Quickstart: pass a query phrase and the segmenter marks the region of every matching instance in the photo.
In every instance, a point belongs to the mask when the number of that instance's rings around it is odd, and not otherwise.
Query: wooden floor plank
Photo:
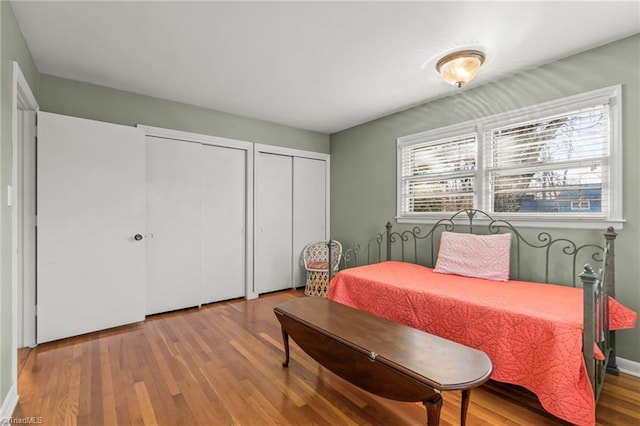
[[[144,426],[154,426],[158,424],[151,402],[150,398],[145,385],[144,382],[137,382],[134,386],[135,388],[139,407],[143,422]],[[116,424],[114,423],[104,423],[107,424]]]
[[[283,301],[303,296],[302,290],[275,292],[250,301],[240,299],[149,317],[145,322],[41,345],[20,352],[18,390],[20,397],[14,417],[40,416],[46,425],[205,425],[391,425],[423,425],[427,418],[423,405],[387,400],[360,390],[319,365],[292,341],[290,368],[281,367],[284,356],[280,327],[272,308]],[[472,392],[468,416],[468,425],[563,425],[567,424],[545,412],[536,399],[507,386],[491,382]],[[640,424],[640,378],[623,375],[617,377],[607,375],[597,411],[597,425],[623,426]],[[459,425],[460,393],[445,392],[441,420],[443,426]]]

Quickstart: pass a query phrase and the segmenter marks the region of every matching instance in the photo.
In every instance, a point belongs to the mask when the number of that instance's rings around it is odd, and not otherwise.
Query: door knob
[[[142,240],[143,238],[144,237],[140,234],[136,234],[134,237],[135,240],[138,241]]]

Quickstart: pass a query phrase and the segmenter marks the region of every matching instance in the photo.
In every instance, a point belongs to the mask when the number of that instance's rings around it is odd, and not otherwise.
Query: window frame
[[[425,131],[397,138],[396,158],[397,162],[396,203],[396,219],[398,223],[434,223],[450,212],[402,213],[403,200],[402,150],[412,146],[457,136],[471,132],[476,132],[476,166],[474,196],[474,208],[483,210],[496,219],[506,220],[518,226],[575,229],[601,229],[605,226],[612,226],[616,229],[622,229],[624,221],[622,214],[623,210],[622,187],[622,94],[621,85],[612,86],[554,100],[515,110],[488,116],[448,126]],[[485,137],[487,129],[519,124],[607,102],[609,106],[609,157],[604,157],[602,182],[603,192],[608,194],[608,210],[601,213],[587,213],[578,211],[573,213],[506,213],[492,212],[491,197],[488,183],[489,173],[485,168],[484,158],[487,151]]]

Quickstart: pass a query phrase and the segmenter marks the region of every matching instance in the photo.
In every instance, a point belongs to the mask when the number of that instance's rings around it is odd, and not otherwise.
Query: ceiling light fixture
[[[441,75],[446,82],[459,88],[473,79],[477,74],[482,64],[484,63],[485,57],[482,52],[474,50],[464,50],[451,53],[445,56],[438,61],[436,65],[436,69]]]

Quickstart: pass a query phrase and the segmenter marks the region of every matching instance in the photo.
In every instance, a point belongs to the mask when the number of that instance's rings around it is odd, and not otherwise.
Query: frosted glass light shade
[[[459,88],[466,83],[472,80],[477,74],[484,61],[484,56],[480,51],[467,51],[455,52],[447,55],[438,61],[436,68],[446,82]]]

